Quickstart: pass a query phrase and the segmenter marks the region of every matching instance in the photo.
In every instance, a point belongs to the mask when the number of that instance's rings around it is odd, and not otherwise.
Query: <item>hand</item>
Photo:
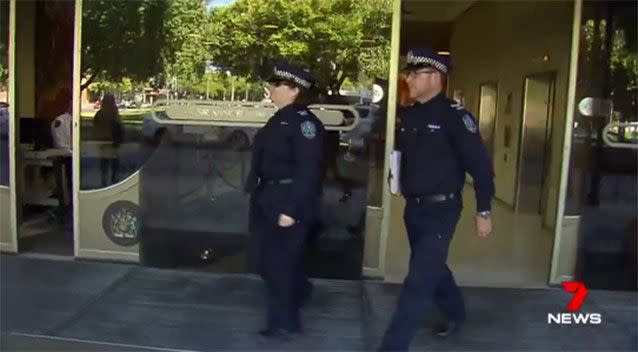
[[[492,223],[491,218],[486,218],[488,219],[478,216],[477,216],[476,220],[478,235],[481,237],[485,238],[489,236],[491,234],[492,230]]]
[[[280,214],[279,217],[278,221],[278,225],[281,227],[287,228],[292,226],[295,222],[295,219],[285,214]]]

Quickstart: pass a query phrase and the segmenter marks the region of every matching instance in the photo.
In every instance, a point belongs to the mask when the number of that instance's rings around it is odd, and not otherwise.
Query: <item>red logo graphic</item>
[[[583,303],[588,293],[588,290],[582,282],[574,281],[569,282],[563,282],[562,285],[565,291],[569,293],[573,293],[574,295],[572,299],[567,307],[568,312],[578,311]]]

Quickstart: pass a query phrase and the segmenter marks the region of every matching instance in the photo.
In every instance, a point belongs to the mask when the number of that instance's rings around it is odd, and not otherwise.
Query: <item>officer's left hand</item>
[[[278,221],[278,225],[281,227],[290,227],[295,223],[295,219],[292,218],[285,214],[280,214],[279,217]]]
[[[481,237],[487,237],[491,234],[492,230],[492,223],[491,218],[486,218],[488,219],[482,218],[484,217],[477,216],[476,224],[477,224],[478,235]]]

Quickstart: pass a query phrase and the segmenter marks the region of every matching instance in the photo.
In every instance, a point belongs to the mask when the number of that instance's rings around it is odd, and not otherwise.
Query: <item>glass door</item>
[[[580,28],[580,39],[574,113],[564,215],[563,239],[570,237],[574,251],[573,277],[591,288],[602,289],[636,290],[638,238],[638,181],[637,174],[638,148],[637,84],[638,80],[637,45],[637,4],[633,2],[615,2],[585,1],[582,5]]]

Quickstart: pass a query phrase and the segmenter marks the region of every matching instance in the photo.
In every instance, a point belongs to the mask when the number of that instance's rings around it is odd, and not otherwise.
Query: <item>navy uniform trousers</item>
[[[414,199],[407,199],[404,214],[404,219],[411,250],[408,275],[405,280],[391,324],[385,334],[380,350],[385,351],[407,351],[410,343],[423,323],[423,318],[428,306],[428,302],[435,301],[438,307],[448,319],[461,323],[465,321],[465,308],[462,295],[446,263],[448,255],[448,249],[462,210],[462,201],[459,196],[445,201],[433,203],[421,203]]]
[[[306,274],[305,245],[310,229],[309,222],[301,221],[288,228],[280,227],[277,223],[279,214],[270,207],[257,201],[252,215],[255,216],[254,228],[258,242],[258,271],[264,280],[266,287],[267,311],[267,324],[270,329],[285,329],[291,331],[297,331],[301,330],[300,307],[309,294],[311,287]],[[271,193],[269,189],[263,193]],[[266,187],[281,187],[275,185]]]

